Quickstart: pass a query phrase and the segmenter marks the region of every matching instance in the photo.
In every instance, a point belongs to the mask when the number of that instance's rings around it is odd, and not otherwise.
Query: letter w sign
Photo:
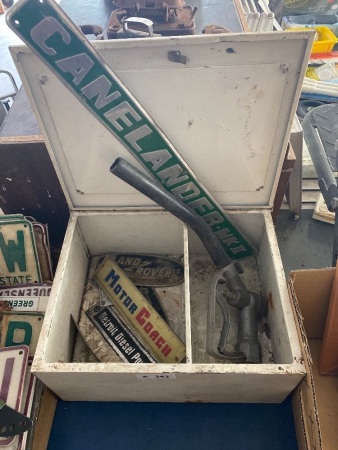
[[[0,222],[0,285],[10,285],[34,283],[42,283],[40,267],[33,228],[31,222],[24,218],[11,220],[6,214]]]

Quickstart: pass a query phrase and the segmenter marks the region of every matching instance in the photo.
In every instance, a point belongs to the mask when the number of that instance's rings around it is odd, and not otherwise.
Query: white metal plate
[[[4,305],[3,306],[9,310],[17,312],[45,312],[46,310],[49,298],[48,296],[43,296],[41,297],[0,297],[0,306]]]
[[[43,313],[27,313],[3,312],[0,317],[0,347],[6,347],[20,345],[18,346],[27,345],[29,349],[29,356],[34,356],[44,317]]]
[[[23,392],[23,400],[21,408],[21,412],[26,416],[34,419],[31,414],[33,405],[35,389],[37,379],[31,372],[31,368],[33,357],[29,357],[27,367]],[[18,446],[19,450],[26,450],[26,444],[28,436],[27,432],[18,435]]]
[[[15,347],[0,348],[0,398],[10,407],[18,411],[19,411],[22,399],[23,390],[28,358],[28,347],[24,346],[19,346]],[[16,437],[0,438],[0,447],[7,448],[10,444],[14,444]]]
[[[236,207],[271,206],[278,181],[308,55],[310,51],[309,34],[305,32],[241,34],[125,40],[95,42],[95,46],[111,67],[157,123],[206,187],[221,204]],[[117,156],[121,156],[140,167],[136,161],[127,151],[75,98],[36,56],[23,45],[11,49],[23,82],[37,113],[71,208],[86,208],[122,206],[145,206],[153,203],[110,174],[109,168]],[[169,62],[167,55],[170,50],[179,51],[187,57],[187,65]]]

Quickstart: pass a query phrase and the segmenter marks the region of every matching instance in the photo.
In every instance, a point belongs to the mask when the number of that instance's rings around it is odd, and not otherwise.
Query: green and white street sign
[[[163,186],[196,212],[207,222],[229,256],[234,259],[240,259],[253,254],[253,249],[243,236],[228,219],[221,207],[199,181],[169,140],[94,48],[57,4],[52,0],[22,0],[15,4],[7,14],[7,22],[10,27],[44,62],[79,100],[132,154]]]

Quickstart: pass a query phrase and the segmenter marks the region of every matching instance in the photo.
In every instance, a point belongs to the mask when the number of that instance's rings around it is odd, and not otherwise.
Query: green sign
[[[19,217],[17,218],[13,215],[3,215],[0,219],[0,286],[4,286],[19,285],[33,283],[42,283],[40,265],[37,252],[34,233],[32,223],[27,219]]]
[[[9,26],[48,66],[64,84],[133,155],[164,187],[197,213],[210,225],[211,229],[219,239],[230,258],[239,259],[254,253],[252,248],[225,215],[223,210],[199,181],[168,139],[89,42],[53,0],[22,0],[15,4],[7,14],[6,18]]]
[[[42,313],[28,313],[6,312],[2,312],[0,319],[0,347],[10,347],[20,345],[27,345],[29,348],[29,356],[33,356],[35,353],[42,325],[44,316]]]

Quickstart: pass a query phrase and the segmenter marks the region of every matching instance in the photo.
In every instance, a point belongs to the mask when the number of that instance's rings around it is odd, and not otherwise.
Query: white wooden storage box
[[[307,33],[280,33],[221,35],[94,42],[96,48],[169,138],[195,173],[257,250],[256,257],[262,292],[269,301],[267,318],[274,361],[265,359],[262,364],[235,364],[204,358],[204,339],[208,303],[207,289],[198,285],[193,260],[207,255],[198,237],[176,218],[112,175],[109,168],[118,155],[144,170],[119,142],[92,116],[37,57],[25,46],[12,47],[11,51],[45,137],[51,157],[72,211],[32,370],[49,387],[64,400],[199,402],[281,402],[303,378],[305,370],[270,211],[286,151],[289,133],[311,44]],[[172,364],[79,363],[70,360],[76,332],[70,317],[78,315],[90,257],[111,252],[138,252],[154,254],[184,255],[185,279],[180,300],[183,306],[183,326],[187,357],[186,363]],[[167,55],[172,49],[187,57],[186,65],[170,61]],[[209,272],[213,269],[210,261]]]

